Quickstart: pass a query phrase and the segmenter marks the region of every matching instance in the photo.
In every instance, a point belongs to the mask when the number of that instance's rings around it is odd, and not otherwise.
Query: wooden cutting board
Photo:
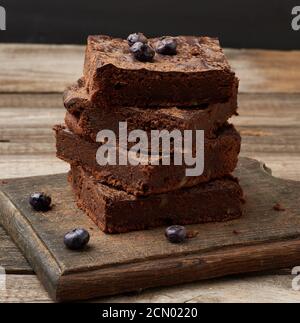
[[[300,265],[300,182],[288,181],[272,177],[265,165],[255,160],[241,157],[235,173],[244,189],[246,200],[244,217],[230,222],[187,226],[196,236],[179,245],[170,244],[165,240],[163,228],[117,235],[106,235],[98,230],[94,223],[76,207],[73,196],[66,179],[66,174],[52,175],[0,181],[0,221],[24,254],[54,300],[63,301],[85,299],[131,291],[157,286],[170,285],[233,274],[294,266]],[[91,239],[89,249],[79,252],[69,251],[64,247],[63,240],[64,234],[75,227],[84,227],[90,231]],[[54,204],[53,209],[46,213],[35,213],[28,204],[28,195],[34,191],[43,191],[51,194]],[[278,202],[284,210],[273,209]]]

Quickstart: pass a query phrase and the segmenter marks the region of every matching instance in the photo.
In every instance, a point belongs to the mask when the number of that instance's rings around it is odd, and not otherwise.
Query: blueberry
[[[145,34],[139,33],[132,33],[134,34],[130,34],[127,39],[129,46],[131,46],[135,44],[137,42],[141,42],[146,44],[148,41],[148,39],[143,35]]]
[[[165,234],[166,238],[172,243],[179,243],[183,242],[186,238],[187,237],[187,233],[185,227],[177,225],[172,225],[166,229]]]
[[[163,55],[176,55],[177,53],[177,43],[176,39],[169,37],[167,38],[165,38],[158,42],[156,46],[156,52]]]
[[[154,49],[150,46],[141,42],[138,42],[134,44],[130,49],[136,59],[143,62],[149,62],[153,60],[155,53]]]
[[[84,248],[88,243],[90,239],[90,237],[89,233],[85,229],[77,228],[67,233],[64,238],[64,243],[66,246],[68,248],[72,250],[78,250]]]
[[[51,197],[42,192],[36,192],[32,194],[31,195],[29,198],[29,202],[33,209],[37,211],[46,211],[50,209],[51,201]]]

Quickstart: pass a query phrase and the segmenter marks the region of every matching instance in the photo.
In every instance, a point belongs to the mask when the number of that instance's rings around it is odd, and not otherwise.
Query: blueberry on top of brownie
[[[154,55],[155,57],[155,52],[153,48],[147,44],[141,42],[137,42],[133,44],[130,49],[136,59],[143,62],[149,62],[153,61]]]
[[[139,32],[138,33],[134,33],[129,35],[127,38],[128,45],[131,46],[138,42],[140,42],[145,44],[149,41],[148,40],[144,34]]]
[[[163,55],[176,55],[177,53],[177,42],[175,38],[171,37],[166,37],[162,39],[156,44],[156,52]]]

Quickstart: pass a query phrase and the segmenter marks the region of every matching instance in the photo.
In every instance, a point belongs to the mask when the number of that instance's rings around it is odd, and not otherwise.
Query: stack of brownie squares
[[[120,233],[174,224],[191,224],[224,221],[238,218],[242,215],[243,193],[237,179],[231,175],[237,164],[241,141],[240,135],[228,121],[230,117],[237,114],[237,102],[238,80],[228,63],[217,39],[206,37],[182,36],[147,39],[141,34],[134,34],[138,41],[130,43],[130,41],[106,36],[89,36],[84,67],[84,76],[75,84],[69,87],[64,94],[64,104],[66,109],[65,124],[55,126],[57,149],[57,156],[70,164],[69,180],[74,192],[78,206],[92,219],[101,230],[107,233]],[[144,131],[150,136],[152,130],[181,130],[204,130],[204,172],[198,176],[186,176],[186,165],[139,164],[135,165],[100,165],[96,159],[97,150],[103,143],[97,141],[97,134],[104,129],[111,130],[118,136],[120,122],[127,122],[127,132],[138,129]],[[117,143],[116,150],[120,149]]]

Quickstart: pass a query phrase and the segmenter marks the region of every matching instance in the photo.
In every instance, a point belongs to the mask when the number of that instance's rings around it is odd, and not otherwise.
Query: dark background
[[[117,0],[8,0],[0,0],[0,4],[6,8],[7,14],[7,31],[0,31],[0,42],[7,42],[70,43],[85,43],[88,34],[106,34],[123,37],[134,31],[142,31],[148,36],[160,35],[193,34],[203,34],[220,37],[223,46],[241,48],[255,48],[300,49],[300,32],[292,31],[291,24],[292,17],[291,10],[296,5],[300,5],[300,0],[186,0],[182,1],[170,0]]]

